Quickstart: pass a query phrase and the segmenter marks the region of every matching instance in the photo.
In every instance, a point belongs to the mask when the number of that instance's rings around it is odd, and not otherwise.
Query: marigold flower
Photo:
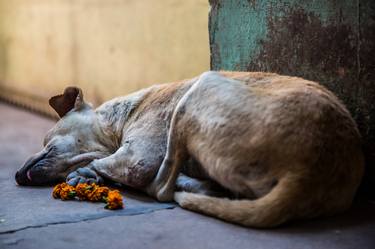
[[[105,207],[112,210],[115,209],[123,209],[123,200],[121,195],[118,190],[111,190],[107,187],[99,186],[94,183],[90,184],[84,183],[77,184],[76,187],[68,185],[67,183],[62,183],[56,185],[53,190],[52,194],[54,198],[64,200],[76,199],[83,200],[88,200],[94,202],[102,201],[106,203]]]
[[[122,197],[119,191],[117,190],[112,190],[111,192],[110,190],[106,199],[107,204],[105,207],[112,210],[117,209],[122,209],[123,207],[123,202]]]
[[[60,183],[62,184],[57,184],[54,188],[52,194],[55,199],[61,198],[60,197],[60,192],[62,188],[63,184],[67,184],[65,183]]]
[[[74,199],[76,195],[76,192],[74,187],[69,185],[66,183],[62,183],[60,184],[59,184],[54,187],[53,194],[52,194],[54,198],[59,198],[62,200],[67,200]]]
[[[95,186],[91,192],[92,193],[89,193],[87,197],[88,197],[89,200],[95,202],[99,201],[103,201],[106,196],[107,198],[107,196],[109,192],[109,188],[107,187],[103,187]]]
[[[77,196],[80,200],[86,200],[89,194],[94,186],[90,185],[86,183],[80,183],[74,188],[76,188]]]

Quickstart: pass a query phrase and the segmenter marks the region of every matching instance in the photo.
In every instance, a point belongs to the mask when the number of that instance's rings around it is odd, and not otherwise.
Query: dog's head
[[[82,90],[76,87],[67,87],[63,94],[53,97],[49,101],[50,105],[59,115],[60,119],[56,124],[46,135],[44,139],[44,149],[38,153],[29,158],[20,170],[16,174],[15,178],[18,184],[23,185],[45,185],[54,183],[58,181],[64,180],[68,173],[78,168],[89,164],[92,160],[103,157],[103,153],[106,149],[101,138],[101,128],[99,125],[96,114],[90,105],[84,102],[83,97]]]

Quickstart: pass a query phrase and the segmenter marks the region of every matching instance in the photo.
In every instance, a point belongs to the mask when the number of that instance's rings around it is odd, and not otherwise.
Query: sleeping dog
[[[160,201],[176,201],[181,207],[216,217],[231,222],[253,227],[273,227],[290,220],[310,218],[338,213],[349,208],[362,177],[364,165],[360,136],[355,123],[344,105],[329,91],[319,84],[299,78],[267,73],[225,72],[207,72],[193,79],[174,83],[156,85],[127,96],[115,98],[94,109],[83,100],[82,90],[76,87],[68,87],[63,94],[51,98],[49,102],[61,118],[45,137],[43,150],[30,158],[16,174],[16,182],[21,185],[44,185],[63,180],[72,185],[82,182],[100,182],[107,179],[144,191]]]

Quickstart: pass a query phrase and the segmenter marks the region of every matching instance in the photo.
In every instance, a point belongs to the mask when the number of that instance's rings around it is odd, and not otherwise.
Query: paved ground
[[[36,248],[40,249],[69,248],[107,248],[161,248],[165,249],[172,248],[213,248],[217,249],[244,248],[375,248],[375,203],[363,201],[356,203],[352,209],[345,214],[333,218],[295,223],[277,229],[267,230],[249,229],[230,224],[181,209],[172,205],[159,204],[141,194],[124,189],[126,209],[122,211],[108,211],[103,209],[103,205],[83,202],[63,202],[50,198],[51,188],[33,188],[17,186],[14,181],[14,173],[27,157],[40,149],[44,133],[53,125],[52,121],[10,106],[0,103],[0,248]]]

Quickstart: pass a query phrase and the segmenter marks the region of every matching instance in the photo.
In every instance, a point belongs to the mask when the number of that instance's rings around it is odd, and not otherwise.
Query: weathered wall
[[[211,57],[211,69],[218,70],[268,71],[289,75],[293,75],[320,82],[336,93],[343,100],[350,110],[358,124],[363,137],[368,169],[366,183],[368,191],[374,193],[375,179],[375,0],[314,0],[210,0],[211,8],[209,22]]]
[[[46,100],[52,95],[60,91],[67,85],[75,84],[82,87],[87,98],[96,104],[115,96],[126,94],[155,83],[166,82],[195,76],[209,68],[208,17],[209,3],[205,0],[191,0],[187,1],[171,0],[156,1],[152,0],[0,0],[0,96],[31,105],[40,110],[49,111]]]

